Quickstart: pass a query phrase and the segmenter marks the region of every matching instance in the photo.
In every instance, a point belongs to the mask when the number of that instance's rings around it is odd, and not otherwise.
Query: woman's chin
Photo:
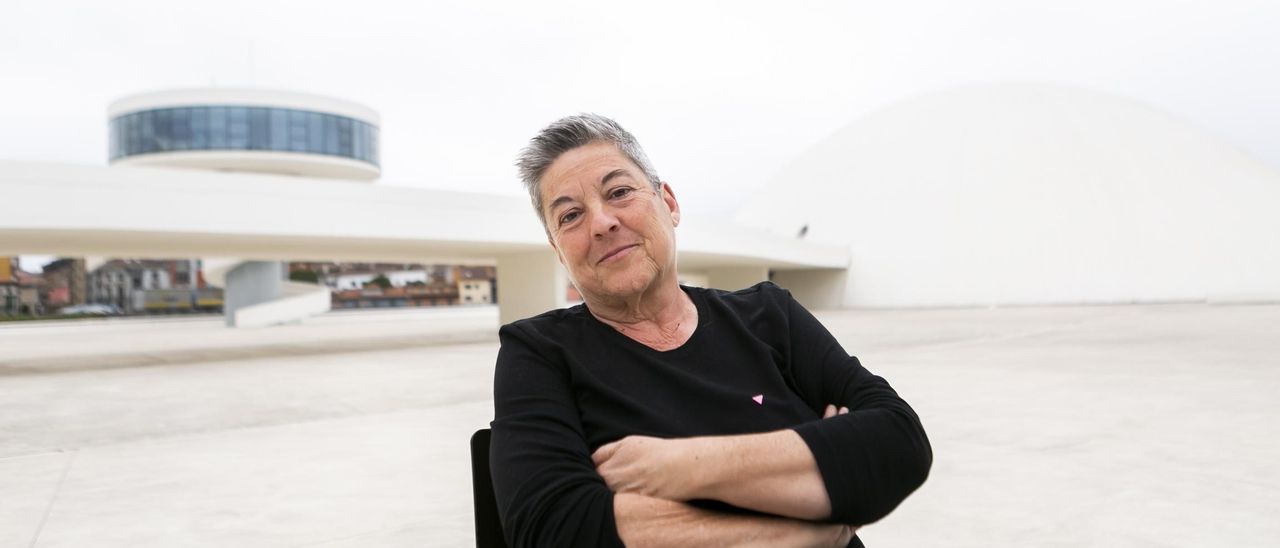
[[[636,273],[625,276],[614,276],[599,285],[597,293],[602,297],[608,299],[625,299],[640,295],[650,288],[656,279],[655,275]]]
[[[584,295],[590,294],[601,300],[624,300],[640,296],[649,290],[663,278],[661,273],[665,270],[658,267],[652,260],[644,260],[631,265],[627,268],[609,272],[597,272],[598,277],[585,287],[581,284],[574,284],[582,290]]]

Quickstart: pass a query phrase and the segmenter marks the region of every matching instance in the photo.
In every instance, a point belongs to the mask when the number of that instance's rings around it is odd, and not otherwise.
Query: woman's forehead
[[[544,200],[553,199],[562,194],[574,192],[585,187],[590,188],[621,176],[632,178],[641,177],[641,170],[615,147],[609,143],[597,143],[576,148],[564,153],[550,165],[542,178],[540,187]]]

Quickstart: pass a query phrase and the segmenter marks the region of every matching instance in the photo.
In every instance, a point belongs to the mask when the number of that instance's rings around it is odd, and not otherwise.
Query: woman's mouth
[[[608,253],[596,263],[600,264],[621,258],[629,254],[631,250],[640,244],[629,244],[616,248]]]

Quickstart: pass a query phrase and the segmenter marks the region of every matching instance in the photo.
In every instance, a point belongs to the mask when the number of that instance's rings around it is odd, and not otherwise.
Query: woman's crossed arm
[[[811,547],[844,547],[850,543],[857,528],[839,524],[825,524],[772,516],[730,514],[697,508],[685,503],[630,493],[619,493],[614,496],[614,509],[618,534],[628,547],[660,546],[665,547],[743,546],[750,547],[796,546]]]
[[[774,515],[805,520],[821,520],[830,517],[831,507],[824,483],[812,454],[802,438],[794,431],[790,429],[758,434],[664,439],[642,436],[631,436],[600,447],[592,456],[597,469],[613,492],[632,493],[674,501],[701,499],[718,500],[736,506]],[[825,418],[847,413],[848,409],[827,406]]]

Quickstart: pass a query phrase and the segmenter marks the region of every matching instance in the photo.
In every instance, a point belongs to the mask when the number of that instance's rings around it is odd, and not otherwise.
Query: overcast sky
[[[518,194],[511,158],[537,129],[563,115],[589,110],[615,117],[640,138],[663,178],[672,182],[688,216],[723,219],[799,152],[857,118],[907,97],[965,84],[1013,80],[1063,83],[1137,99],[1207,129],[1280,169],[1280,3],[1273,0],[1162,0],[807,2],[561,2],[219,1],[23,1],[5,0],[0,24],[0,159],[106,164],[106,105],[120,96],[159,89],[208,86],[272,88],[330,95],[366,104],[382,114],[383,184]]]

